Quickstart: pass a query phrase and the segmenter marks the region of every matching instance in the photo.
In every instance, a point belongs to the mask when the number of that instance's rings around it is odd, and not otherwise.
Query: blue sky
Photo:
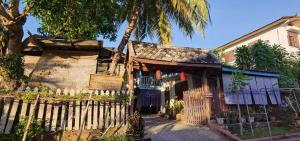
[[[300,16],[300,0],[208,0],[210,4],[211,16],[212,23],[207,26],[205,33],[205,37],[203,39],[199,34],[195,34],[192,39],[188,37],[183,36],[181,32],[176,26],[172,27],[173,31],[173,38],[172,40],[174,45],[193,47],[210,48],[215,48],[228,42],[252,31],[284,16],[288,16],[295,15],[297,12]],[[27,30],[31,31],[32,33],[36,33],[36,29],[39,27],[39,23],[36,19],[32,17],[28,17],[27,21],[24,27],[25,37],[27,36]],[[104,40],[104,46],[109,47],[116,47],[119,43],[125,29],[125,25],[121,26],[119,31],[117,40],[115,42],[111,42],[108,40]],[[151,42],[156,42],[156,39],[151,40],[146,38],[146,41]]]

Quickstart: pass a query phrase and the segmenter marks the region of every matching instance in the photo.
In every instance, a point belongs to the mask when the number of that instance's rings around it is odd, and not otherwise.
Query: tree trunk
[[[1,21],[4,23],[2,23],[7,30],[8,34],[7,46],[6,55],[14,54],[21,55],[22,39],[24,34],[23,29],[23,25],[25,24],[26,20],[26,14],[25,9],[24,14],[20,15],[19,10],[19,6],[20,0],[9,0],[6,11],[8,13],[1,15],[4,20]]]
[[[241,113],[240,102],[240,95],[238,92],[237,97],[238,102],[237,105],[238,111],[239,121],[240,131],[240,135],[243,135],[243,126]]]
[[[21,24],[17,24],[13,25],[13,28],[9,28],[8,31],[8,37],[7,48],[7,52],[5,52],[9,55],[10,54],[15,54],[20,55],[21,53],[22,47],[21,49],[22,45],[22,39],[24,34],[23,31],[23,25]]]
[[[137,21],[139,13],[141,2],[141,0],[135,0],[133,6],[130,17],[130,20],[120,43],[114,56],[111,64],[109,69],[109,73],[112,75],[116,74],[115,73],[116,67],[117,66],[120,59],[122,53],[124,49],[127,44],[132,33],[136,26]]]

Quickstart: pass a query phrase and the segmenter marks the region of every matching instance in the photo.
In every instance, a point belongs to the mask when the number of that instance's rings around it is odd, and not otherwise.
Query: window
[[[224,57],[226,63],[231,62],[235,60],[235,50],[231,50],[233,51],[225,52]]]
[[[298,33],[294,32],[288,31],[288,36],[289,46],[298,47],[299,49],[300,45],[299,47],[299,42]]]

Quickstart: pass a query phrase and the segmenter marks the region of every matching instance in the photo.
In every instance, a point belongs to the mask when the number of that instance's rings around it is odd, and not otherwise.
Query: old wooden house
[[[203,95],[212,95],[215,99],[219,95],[221,88],[221,65],[217,58],[212,54],[210,50],[197,48],[180,47],[160,45],[152,43],[139,42],[135,41],[131,41],[128,45],[128,53],[127,57],[129,65],[132,66],[135,87],[138,98],[137,105],[138,109],[144,112],[165,112],[165,106],[171,105],[176,100],[183,99],[183,92],[192,89],[199,88],[203,89]]]
[[[47,86],[51,88],[61,88],[84,89],[121,89],[122,84],[122,80],[118,77],[120,79],[115,79],[114,84],[111,84],[107,82],[103,83],[103,75],[109,66],[111,61],[111,58],[114,53],[114,48],[103,48],[103,41],[93,40],[81,40],[49,39],[29,37],[24,47],[23,53],[24,55],[26,76],[27,74],[31,80],[29,84],[31,86],[37,86],[42,85]],[[124,70],[124,59],[122,58],[118,67],[117,72],[118,76],[123,76]]]
[[[175,100],[182,100],[184,97],[184,93],[195,90],[199,91],[202,97],[209,97],[210,103],[209,107],[211,116],[221,113],[227,110],[238,103],[236,97],[229,88],[232,83],[232,75],[236,69],[227,66],[223,66],[210,50],[198,48],[179,47],[134,41],[128,43],[128,53],[126,58],[128,62],[128,69],[131,70],[134,88],[137,99],[136,104],[138,109],[144,113],[148,113],[165,112],[167,106],[172,106]],[[243,70],[244,74],[250,77],[248,85],[241,91],[240,104],[259,105],[274,105],[282,103],[279,90],[278,79],[279,75],[277,73],[267,72],[262,72],[250,70]]]

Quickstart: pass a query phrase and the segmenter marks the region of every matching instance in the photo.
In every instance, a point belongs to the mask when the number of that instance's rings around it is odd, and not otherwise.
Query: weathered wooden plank
[[[80,122],[81,124],[83,120],[86,120],[84,113],[84,112],[86,108],[86,101],[82,101],[81,106],[81,117]],[[85,128],[86,122],[85,121],[83,128],[84,130]]]
[[[4,101],[4,106],[3,111],[1,116],[0,127],[0,134],[3,134],[5,130],[5,126],[9,115],[8,114],[11,103],[11,99],[8,99]]]
[[[15,100],[14,102],[13,100],[13,105],[11,109],[10,116],[9,116],[5,130],[5,134],[9,134],[12,128],[13,124],[14,121],[17,113],[18,106],[20,101],[19,100]]]
[[[74,108],[75,108],[74,106],[76,105],[76,101],[69,101],[68,104],[68,123],[67,128],[68,130],[72,130],[73,128],[73,122],[75,125],[74,121],[75,123],[74,118],[74,112],[75,112]],[[70,96],[75,96],[75,90],[71,89],[70,92]]]
[[[58,104],[60,103],[55,103],[54,106],[52,117],[51,131],[56,131],[57,122],[58,118],[58,113],[59,105]]]
[[[115,117],[116,114],[115,108],[116,109],[115,105],[116,107],[115,102],[111,102],[111,122],[112,126],[115,126],[116,120],[116,115]]]
[[[90,105],[88,107],[88,113],[86,127],[87,129],[91,129],[92,125],[92,108],[93,106],[91,102],[93,101],[90,101]]]
[[[43,118],[45,106],[45,101],[40,101],[38,115],[37,116],[38,120],[44,121],[43,120]]]
[[[73,122],[74,116],[73,118],[73,113],[74,103],[75,105],[74,101],[70,101],[69,103],[68,114],[68,123],[67,128],[68,130],[72,130]]]
[[[121,121],[121,120],[120,117],[121,119],[120,113],[121,115],[120,106],[121,106],[119,101],[118,103],[117,101],[116,106],[116,126],[119,126]]]
[[[95,101],[93,103],[93,122],[92,129],[97,129],[98,127],[98,103],[99,102]]]
[[[123,124],[127,124],[127,119],[130,117],[128,117],[130,113],[130,105],[128,103],[124,103],[124,110],[121,110],[125,112],[124,113],[123,117],[124,115],[123,120]]]
[[[109,108],[110,104],[111,103],[107,102],[105,104],[105,114],[104,112],[105,116],[105,127],[106,129],[109,125],[110,121],[110,106]]]
[[[62,107],[61,113],[60,128],[60,130],[65,130],[66,124],[66,114],[67,116],[66,110],[66,106],[67,108],[66,102],[62,101],[61,104],[61,109]]]
[[[65,101],[61,101],[61,108],[62,106],[61,117],[60,130],[65,130],[67,122],[66,118],[67,118],[68,113],[66,111],[68,107],[67,102]],[[67,96],[67,94],[68,96],[70,91],[71,94],[72,92],[72,95],[76,92],[72,89],[69,91],[66,89],[65,89],[63,93],[63,94]]]
[[[3,112],[4,99],[2,98],[0,98],[0,119],[1,121],[2,110]]]
[[[111,90],[120,89],[122,85],[123,80],[118,76],[110,76],[99,74],[91,74],[90,77],[89,88],[92,89],[98,89]]]
[[[104,110],[104,104],[101,102],[99,102],[99,124],[98,128],[103,129],[104,127],[104,112],[105,108]]]
[[[78,101],[77,100],[75,106],[74,104],[75,108],[75,123],[74,130],[79,130],[80,122],[80,102]]]
[[[32,102],[34,101],[30,102],[30,107],[29,116],[32,112],[36,112],[34,110],[34,102]],[[34,114],[33,117],[35,116]]]
[[[50,131],[51,127],[50,129],[51,122],[50,124],[51,120],[51,117],[52,105],[48,100],[47,103],[46,111],[45,126],[45,131]]]
[[[26,114],[29,102],[27,101],[25,101],[23,100],[21,111],[20,117],[23,118],[27,117],[26,116]]]

